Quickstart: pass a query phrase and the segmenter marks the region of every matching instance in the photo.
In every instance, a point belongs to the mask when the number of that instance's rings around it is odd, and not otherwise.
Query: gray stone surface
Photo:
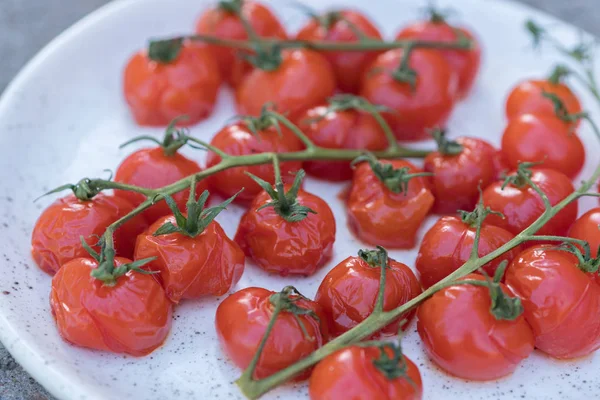
[[[0,54],[2,54],[2,66],[0,70],[0,93],[22,66],[40,49],[55,36],[87,13],[108,2],[103,0],[0,0]],[[51,396],[30,377],[20,367],[0,344],[0,400],[51,400]],[[598,0],[571,0],[566,2],[562,0],[521,0],[524,2],[545,10],[590,32],[600,36]]]

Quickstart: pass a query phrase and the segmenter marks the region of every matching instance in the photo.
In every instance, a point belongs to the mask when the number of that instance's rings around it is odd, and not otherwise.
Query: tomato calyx
[[[382,247],[378,247],[377,250],[362,249],[358,251],[358,256],[368,264],[368,266],[382,268],[380,267],[388,268],[388,258],[387,251]]]
[[[481,269],[487,283],[491,299],[491,304],[490,311],[497,320],[507,320],[512,321],[518,318],[524,311],[521,301],[518,297],[512,297],[508,295],[501,289],[500,282],[508,265],[508,261],[504,260],[498,267],[495,272],[493,279],[490,279],[485,270]]]
[[[149,59],[161,64],[168,64],[176,61],[183,47],[184,39],[182,38],[173,38],[169,39],[150,41],[147,53]]]
[[[531,178],[533,173],[530,168],[544,163],[542,162],[521,162],[518,166],[517,170],[515,174],[506,176],[504,181],[501,187],[503,189],[509,184],[514,186],[518,188],[522,188],[527,185],[532,185]]]
[[[570,124],[575,123],[582,119],[588,119],[590,115],[586,112],[582,112],[571,114],[569,114],[568,110],[559,96],[553,93],[542,91],[542,96],[549,100],[553,103],[555,115],[561,120],[565,122]]]
[[[188,130],[184,128],[177,128],[176,124],[180,121],[186,120],[190,117],[183,115],[172,120],[167,127],[162,142],[151,136],[145,135],[136,137],[120,145],[119,148],[121,148],[140,141],[150,141],[156,144],[163,149],[164,156],[173,156],[182,147],[186,145],[195,148],[200,148],[188,143],[192,139],[188,134]]]
[[[241,13],[243,4],[243,0],[222,0],[217,3],[217,8],[227,13],[238,15]]]
[[[501,213],[493,210],[489,207],[484,207],[482,201],[479,201],[477,205],[474,210],[470,212],[462,210],[457,210],[462,222],[471,227],[476,227],[482,225],[487,216],[492,215],[496,215],[502,218],[506,217]]]
[[[377,346],[380,351],[380,356],[372,361],[374,365],[388,380],[392,380],[400,378],[404,378],[413,385],[414,383],[407,373],[408,367],[405,360],[400,343],[382,342]],[[386,349],[391,350],[392,356],[390,357]]]
[[[592,257],[590,248],[589,243],[585,242],[582,246],[583,250],[572,242],[567,242],[567,241],[550,249],[564,251],[574,255],[578,261],[578,268],[584,272],[589,273],[595,273],[599,271],[600,267],[600,249],[597,257]]]
[[[448,139],[446,135],[446,130],[438,127],[431,130],[430,133],[436,143],[438,147],[438,152],[443,155],[457,155],[461,154],[464,149],[462,145],[455,141]]]
[[[70,189],[73,193],[76,198],[82,201],[88,201],[92,200],[95,196],[101,192],[103,188],[95,183],[98,181],[87,178],[83,178],[76,184],[65,184],[60,186],[45,193],[36,199],[34,200],[36,201],[41,198],[51,194],[58,193],[68,189]]]
[[[443,9],[436,8],[433,4],[431,4],[424,8],[424,13],[427,17],[429,21],[435,24],[446,24],[449,16],[455,13],[455,10],[449,8]]]
[[[554,85],[558,85],[560,83],[567,77],[571,74],[571,70],[565,65],[561,64],[557,64],[552,71],[547,80],[550,83]]]
[[[307,331],[305,326],[298,316],[308,316],[320,323],[320,318],[313,310],[299,306],[297,303],[300,300],[310,300],[303,295],[293,286],[286,286],[283,290],[270,296],[269,301],[275,308],[279,312],[287,312],[293,314],[306,339],[312,341],[316,340],[316,338],[310,336]],[[276,318],[275,313],[272,318]]]
[[[418,75],[417,71],[415,69],[411,68],[409,64],[411,55],[412,55],[413,47],[409,45],[405,47],[402,55],[402,59],[399,65],[396,69],[391,72],[391,77],[396,81],[400,83],[404,83],[409,85],[412,93],[416,92],[416,87]]]
[[[260,133],[272,127],[276,130],[279,135],[282,136],[282,132],[279,119],[277,117],[281,115],[271,110],[274,104],[268,103],[262,106],[260,115],[255,117],[244,115],[238,117],[239,120],[244,123],[249,131],[256,136]]]

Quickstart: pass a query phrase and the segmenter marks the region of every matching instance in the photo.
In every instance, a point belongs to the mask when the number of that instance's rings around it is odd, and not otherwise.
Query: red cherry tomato
[[[332,336],[338,336],[354,327],[363,321],[373,312],[378,294],[381,269],[380,265],[372,265],[363,258],[359,257],[349,257],[330,270],[319,287],[314,301],[320,304],[328,318],[328,323]],[[414,273],[404,264],[391,259],[390,258],[386,272],[385,294],[383,310],[389,311],[407,302],[421,293],[420,285]],[[414,309],[400,317],[394,322],[382,329],[379,333],[386,334],[397,334],[401,321],[405,321],[401,329],[406,329],[414,314]]]
[[[317,52],[301,49],[283,51],[281,64],[275,71],[267,71],[256,68],[244,78],[236,90],[236,100],[238,113],[248,115],[259,115],[263,106],[268,103],[273,103],[279,113],[289,113],[290,118],[294,118],[296,114],[322,103],[335,92],[335,76],[326,58]]]
[[[302,150],[304,147],[301,141],[289,130],[281,125],[281,136],[275,127],[270,127],[253,134],[243,122],[239,122],[226,126],[214,136],[210,143],[228,154],[236,156],[267,152],[292,152]],[[251,202],[262,189],[246,172],[251,173],[268,182],[274,183],[274,170],[272,164],[261,165],[235,168],[228,169],[212,176],[210,180],[211,186],[225,197],[230,197],[244,188],[242,192],[236,197],[237,202]],[[294,175],[301,167],[301,161],[281,162],[282,178],[285,183],[292,183]],[[211,167],[219,163],[222,159],[215,153],[209,152],[207,158],[207,167]]]
[[[373,117],[367,113],[355,110],[335,111],[328,112],[327,106],[319,106],[308,110],[298,118],[298,125],[302,130],[317,146],[335,149],[363,149],[372,151],[383,150],[389,145],[381,127]],[[349,162],[343,161],[305,161],[302,166],[308,173],[320,178],[335,181],[351,179],[353,173]]]
[[[587,241],[589,243],[592,257],[597,257],[600,246],[600,208],[595,208],[590,210],[577,219],[570,228],[568,235],[570,237]]]
[[[347,204],[348,221],[349,225],[358,238],[367,243],[392,248],[414,248],[416,234],[420,226],[434,204],[434,197],[431,191],[429,179],[425,177],[412,178],[408,184],[407,193],[394,193],[375,175],[370,164],[363,161],[355,169]],[[381,160],[380,164],[391,164],[394,169],[408,168],[411,174],[420,172],[413,164],[404,160]]]
[[[220,5],[205,10],[196,22],[196,33],[201,34],[215,36],[221,39],[247,40],[248,36],[240,19],[237,15]],[[264,5],[253,1],[243,1],[241,9],[242,15],[259,37],[286,39],[287,35],[284,28],[270,9]],[[219,65],[222,77],[233,86],[237,85],[244,75],[251,70],[252,66],[236,55],[236,50],[224,46],[210,45],[208,47]]]
[[[174,119],[182,115],[188,115],[188,119],[179,121],[179,125],[192,125],[208,117],[213,110],[221,80],[218,66],[211,53],[206,47],[193,44],[185,43],[175,61],[167,63],[159,62],[149,59],[146,51],[141,51],[133,56],[129,61],[124,71],[124,92],[127,102],[136,121],[139,125],[150,126],[166,126]]]
[[[552,101],[541,94],[544,92],[555,94],[562,101],[566,109],[569,114],[576,114],[582,111],[581,105],[578,99],[568,86],[562,83],[553,84],[547,80],[527,80],[518,84],[510,93],[507,99],[506,106],[506,115],[509,120],[524,114],[532,114],[545,117],[556,117],[555,108]]]
[[[219,340],[224,351],[239,368],[246,369],[257,350],[259,344],[263,337],[275,307],[271,300],[276,293],[262,288],[250,287],[231,294],[217,307],[215,324]],[[279,314],[263,350],[253,377],[255,379],[265,378],[307,356],[327,342],[328,336],[326,320],[319,305],[312,301],[305,299],[295,301],[295,305],[304,309],[312,311],[319,319],[307,314],[301,315],[295,315],[288,311],[284,310]],[[307,379],[311,371],[306,371],[295,378],[299,380]]]
[[[576,257],[564,251],[552,250],[542,245],[524,250],[511,264],[506,272],[506,283],[521,300],[524,308],[524,316],[534,332],[536,348],[555,358],[564,359],[580,357],[591,353],[600,347],[600,287],[578,268],[578,262]]]
[[[149,227],[147,231],[138,237],[135,252],[135,260],[153,257],[157,259],[145,265],[144,269],[151,271],[160,271],[158,277],[170,300],[177,303],[182,299],[194,299],[208,295],[219,296],[228,292],[240,279],[244,269],[244,254],[236,243],[229,239],[217,221],[211,222],[205,230],[196,237],[191,237],[178,233],[155,236],[153,235],[160,227],[169,222],[176,226],[175,216],[167,216],[161,218]]]
[[[153,277],[132,271],[118,278],[114,286],[107,286],[101,281],[90,276],[90,271],[98,266],[97,261],[87,258],[76,258],[63,265],[53,278],[50,299],[51,310],[56,321],[59,332],[63,339],[77,346],[138,356],[147,355],[163,344],[170,330],[172,319],[172,307],[161,286]],[[122,258],[116,258],[115,263],[116,267],[132,261]]]
[[[516,235],[533,223],[544,211],[544,203],[534,189],[525,184],[521,188],[510,183],[502,190],[503,181],[498,181],[493,183],[484,190],[483,195],[484,204],[493,210],[502,213],[505,219],[495,215],[491,215],[485,220],[490,224],[503,228]],[[569,178],[562,173],[551,169],[534,168],[530,179],[547,195],[552,205],[556,205],[575,190]],[[553,235],[564,236],[571,224],[575,221],[578,211],[577,202],[572,202],[549,221],[536,233],[540,235]]]
[[[374,24],[364,15],[358,11],[348,10],[341,10],[330,13],[322,18],[312,18],[298,33],[295,39],[310,41],[355,42],[359,40],[356,34],[357,29],[364,36],[376,40],[381,40],[382,36]],[[344,92],[355,93],[359,90],[361,77],[364,71],[380,52],[372,51],[359,52],[355,51],[351,52],[332,51],[323,53],[332,66],[334,71],[339,89]]]
[[[116,172],[115,181],[148,188],[155,189],[171,184],[190,175],[201,172],[200,166],[195,162],[178,153],[167,155],[161,147],[138,150],[123,160]],[[172,214],[166,202],[161,201],[143,212],[144,217],[151,223],[164,216]],[[137,206],[146,199],[143,195],[131,191],[117,190],[114,195],[128,200]],[[173,197],[180,208],[184,209],[189,196],[189,189],[173,195]],[[207,185],[204,181],[199,181],[196,187],[197,193],[205,190]]]
[[[543,162],[544,167],[558,170],[571,178],[575,177],[581,170],[585,161],[585,149],[580,139],[573,131],[573,126],[562,121],[554,116],[547,116],[527,114],[523,114],[509,121],[502,138],[502,152],[509,168],[517,168],[519,162]]]
[[[424,236],[416,261],[416,267],[419,273],[420,280],[425,289],[438,282],[456,270],[468,261],[471,253],[476,232],[476,227],[464,222],[458,217],[448,216],[440,219],[433,226]],[[478,256],[482,257],[497,249],[514,238],[513,234],[506,230],[490,224],[484,223],[481,229]],[[485,265],[484,270],[489,276],[493,276],[498,266],[504,261],[511,262],[519,253],[522,248],[516,247]]]
[[[497,379],[512,373],[523,359],[527,358],[533,350],[534,340],[532,331],[522,315],[513,321],[496,319],[490,311],[491,302],[489,288],[467,284],[459,284],[438,291],[421,305],[417,312],[418,323],[417,328],[429,357],[444,370],[453,375],[461,378],[480,381]],[[465,278],[475,280],[484,281],[485,278],[477,274],[470,274]],[[504,284],[500,284],[502,290],[506,295],[510,293]]]
[[[416,365],[408,357],[403,357],[403,362],[398,361],[398,368],[406,368],[405,374],[398,377],[388,376],[385,369],[379,369],[375,361],[381,359],[382,351],[386,352],[388,358],[393,358],[393,353],[388,347],[384,350],[374,346],[367,347],[350,346],[336,352],[322,360],[315,368],[309,382],[309,394],[311,400],[335,400],[349,398],[375,400],[422,400],[422,382],[420,373]]]
[[[393,72],[399,68],[403,58],[403,49],[388,51],[380,55],[365,72],[362,83],[360,94],[372,103],[388,107],[396,112],[383,114],[399,140],[421,140],[429,138],[428,129],[444,126],[454,106],[457,90],[457,76],[450,68],[442,55],[435,52],[419,50],[413,51],[410,58],[409,66],[417,75],[414,90],[409,83],[397,81],[393,76]]]
[[[61,266],[76,258],[89,256],[88,252],[81,246],[81,235],[96,251],[100,250],[96,243],[109,225],[135,208],[128,201],[115,196],[108,196],[100,193],[91,200],[85,201],[79,200],[73,195],[69,195],[54,202],[40,215],[33,230],[31,249],[32,255],[37,265],[44,271],[51,275],[57,272]],[[114,246],[118,255],[132,257],[135,244],[135,237],[149,226],[142,216],[135,216],[114,232]]]

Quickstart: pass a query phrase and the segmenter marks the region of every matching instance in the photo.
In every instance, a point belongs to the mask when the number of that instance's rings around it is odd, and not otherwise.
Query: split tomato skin
[[[577,177],[585,162],[585,149],[580,139],[573,130],[573,125],[560,120],[555,116],[550,116],[527,114],[523,114],[509,120],[502,137],[502,153],[508,167],[512,169],[517,168],[520,162],[543,162],[544,168],[556,169],[571,178]]]
[[[195,299],[210,295],[219,296],[228,292],[240,279],[244,270],[245,255],[237,244],[227,237],[221,226],[215,221],[211,222],[203,232],[193,238],[179,233],[175,233],[157,236],[153,235],[160,227],[169,222],[176,226],[175,216],[166,216],[158,220],[152,225],[142,235],[138,236],[135,251],[135,260],[153,257],[157,258],[143,267],[146,271],[159,271],[157,276],[170,300],[176,304],[183,299]]]
[[[592,257],[597,257],[600,246],[600,208],[595,208],[588,211],[576,220],[570,228],[568,234],[569,237],[584,240],[589,243]]]
[[[273,126],[253,134],[243,122],[239,122],[226,126],[213,137],[211,144],[232,156],[247,155],[268,152],[274,152],[278,153],[299,151],[304,148],[302,142],[288,129],[281,125],[281,135]],[[227,169],[209,178],[210,186],[227,198],[237,193],[243,188],[245,189],[236,197],[236,201],[242,203],[249,203],[263,190],[246,172],[251,173],[268,182],[274,183],[274,165],[270,164],[233,168]],[[283,183],[292,183],[296,172],[301,169],[301,161],[289,161],[280,163]],[[212,167],[221,161],[221,157],[210,151],[207,156],[207,167]]]
[[[347,398],[350,392],[353,399],[368,400],[421,400],[423,391],[421,376],[417,366],[405,356],[404,361],[406,365],[406,375],[411,381],[403,377],[389,379],[375,366],[374,361],[380,358],[381,350],[377,347],[350,346],[340,350],[323,359],[315,368],[309,382],[309,394],[311,400],[335,400]],[[392,351],[386,349],[388,357],[393,357]]]
[[[326,106],[319,106],[308,110],[297,118],[298,125],[310,140],[318,146],[333,149],[365,149],[371,151],[383,150],[387,148],[388,142],[382,128],[372,116],[367,113],[356,110],[334,111],[328,112]],[[305,161],[302,166],[308,173],[316,177],[332,181],[340,181],[352,179],[353,171],[348,161]]]
[[[331,256],[336,232],[335,218],[330,208],[324,200],[317,196],[300,189],[297,198],[297,202],[314,210],[317,214],[310,214],[302,220],[297,222],[288,222],[275,211],[272,206],[257,210],[263,205],[272,200],[265,191],[261,192],[252,203],[249,210],[243,215],[234,239],[248,257],[254,260],[259,267],[269,272],[285,276],[291,274],[309,276],[326,263]],[[290,187],[286,185],[286,194]]]
[[[375,25],[362,13],[352,10],[340,10],[336,12],[341,16],[329,27],[324,26],[318,19],[312,18],[296,35],[297,40],[342,42],[355,42],[359,39],[350,25],[351,24],[365,36],[375,40],[382,40],[381,34]],[[327,58],[333,69],[339,90],[346,93],[357,93],[359,89],[362,75],[365,70],[381,52],[372,51],[356,52],[329,51],[321,53]]]
[[[334,73],[326,58],[317,52],[303,49],[283,50],[281,64],[275,71],[267,71],[256,68],[246,75],[236,89],[236,98],[237,110],[240,114],[258,116],[265,104],[272,103],[279,113],[289,113],[290,118],[295,119],[295,116],[309,108],[322,104],[328,98],[334,94],[336,86]]]
[[[378,56],[371,66],[365,70],[360,91],[360,95],[374,104],[385,106],[393,110],[383,114],[398,140],[405,141],[425,140],[429,138],[428,130],[437,127],[444,127],[453,109],[457,95],[457,76],[450,68],[443,56],[435,52],[419,50],[413,51],[410,60],[409,65],[417,74],[414,91],[409,83],[396,81],[392,74],[400,65],[404,54],[402,49],[388,51]]]
[[[556,95],[563,103],[566,109],[569,114],[576,114],[582,111],[581,105],[577,97],[568,86],[562,83],[554,84],[547,80],[535,80],[531,79],[520,83],[510,92],[506,102],[506,116],[508,120],[518,117],[524,114],[531,114],[543,117],[556,117],[556,112],[552,101],[541,94],[545,92]]]
[[[274,306],[269,299],[275,292],[256,287],[248,287],[226,297],[217,308],[215,322],[217,334],[221,345],[224,351],[239,368],[244,369],[248,366],[257,349],[259,344],[263,337],[274,310]],[[293,314],[284,310],[279,314],[261,355],[253,377],[255,379],[261,379],[269,376],[309,355],[327,342],[328,338],[328,329],[326,323],[326,318],[318,304],[310,300],[300,299],[295,302],[299,307],[310,310],[320,317],[318,321],[309,315],[298,315],[298,319],[302,322],[306,330],[306,336]],[[303,380],[308,378],[311,370],[307,370],[294,379]]]
[[[51,309],[60,334],[66,341],[75,345],[92,349],[128,354],[134,356],[145,356],[163,344],[170,330],[172,321],[172,307],[159,283],[151,276],[131,271],[118,278],[115,286],[105,286],[103,282],[90,276],[90,271],[98,266],[97,261],[87,258],[76,258],[63,265],[53,279],[50,300]],[[132,262],[127,259],[116,257],[115,262],[116,266]]]
[[[535,347],[551,356],[560,359],[571,359],[587,355],[600,347],[600,286],[593,282],[588,275],[578,268],[578,261],[575,256],[564,251],[552,250],[547,246],[537,246],[525,250],[511,263],[506,272],[506,283],[515,294],[522,300],[525,318],[533,330],[535,337]]]
[[[488,287],[460,284],[443,289],[437,292],[420,306],[417,312],[418,323],[417,329],[430,358],[445,371],[460,378],[479,381],[494,380],[510,374],[515,370],[519,363],[530,355],[534,347],[534,337],[532,331],[522,315],[513,321],[496,319],[490,311],[491,301]],[[483,276],[476,274],[469,274],[465,279],[485,281]],[[503,292],[511,294],[504,284],[500,284]]]
[[[210,51],[204,46],[188,43],[184,43],[176,60],[169,63],[160,63],[149,59],[146,50],[136,53],[129,61],[124,72],[123,88],[126,100],[137,123],[143,126],[167,126],[172,120],[183,115],[187,115],[188,119],[179,121],[179,125],[192,125],[208,117],[212,112],[221,82],[219,68]]]
[[[233,13],[224,10],[217,5],[204,11],[198,19],[196,25],[196,33],[213,36],[221,39],[248,40],[248,35],[239,17]],[[254,1],[244,1],[241,8],[242,15],[260,38],[287,39],[286,31],[277,17],[269,8],[262,4]],[[235,87],[240,81],[252,68],[251,64],[243,60],[236,54],[236,50],[224,46],[208,45],[208,48],[217,62],[222,76],[229,84]]]
[[[330,270],[321,283],[317,291],[315,301],[320,304],[328,318],[328,324],[332,337],[340,335],[353,328],[367,318],[373,312],[378,294],[381,271],[380,266],[372,266],[360,257],[353,256],[347,258]],[[384,311],[389,311],[403,304],[417,296],[421,293],[421,287],[416,277],[409,267],[402,263],[389,259],[389,267],[386,271],[386,282],[384,294]],[[416,311],[412,310],[400,317],[394,322],[383,328],[379,333],[387,335],[397,334],[401,321],[405,321],[402,326],[403,330],[407,328]]]
[[[416,261],[416,268],[419,274],[420,281],[425,289],[442,280],[467,262],[471,253],[477,229],[464,222],[459,217],[447,216],[439,219],[425,235],[421,244]],[[513,234],[502,228],[484,222],[481,229],[478,256],[482,257],[497,249],[514,238]],[[510,262],[521,252],[521,247],[517,246],[488,263],[483,268],[489,276],[493,277],[498,266],[504,261]]]
[[[362,162],[355,167],[352,183],[347,201],[348,224],[357,237],[368,244],[392,248],[408,249],[415,246],[416,235],[418,230],[434,204],[434,198],[428,177],[416,177],[409,181],[407,194],[391,192],[376,176],[368,163]],[[379,160],[384,164],[392,164],[395,169],[407,167],[411,174],[422,172],[409,162],[404,160]]]
[[[80,236],[97,251],[101,250],[96,244],[99,238],[110,224],[131,211],[134,207],[130,202],[115,196],[109,196],[99,192],[92,200],[85,201],[79,200],[72,194],[57,200],[44,210],[38,219],[32,232],[31,247],[32,256],[36,263],[42,270],[51,275],[55,274],[63,265],[74,259],[82,257],[89,257],[88,253],[82,246]],[[132,257],[135,244],[135,237],[149,226],[142,216],[135,216],[114,232],[114,245],[117,254],[126,257]]]

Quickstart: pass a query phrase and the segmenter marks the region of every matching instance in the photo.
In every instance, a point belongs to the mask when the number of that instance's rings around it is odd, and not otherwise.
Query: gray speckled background
[[[18,71],[33,55],[56,35],[86,14],[108,2],[103,0],[0,0],[0,35],[3,39],[0,43],[0,52],[3,56],[2,68],[0,68],[0,93]],[[0,343],[0,400],[47,400],[52,398],[28,374],[24,372]],[[597,0],[571,0],[567,2],[560,0],[521,0],[524,2],[545,10],[588,31],[600,36],[600,26],[597,22],[600,17]]]

